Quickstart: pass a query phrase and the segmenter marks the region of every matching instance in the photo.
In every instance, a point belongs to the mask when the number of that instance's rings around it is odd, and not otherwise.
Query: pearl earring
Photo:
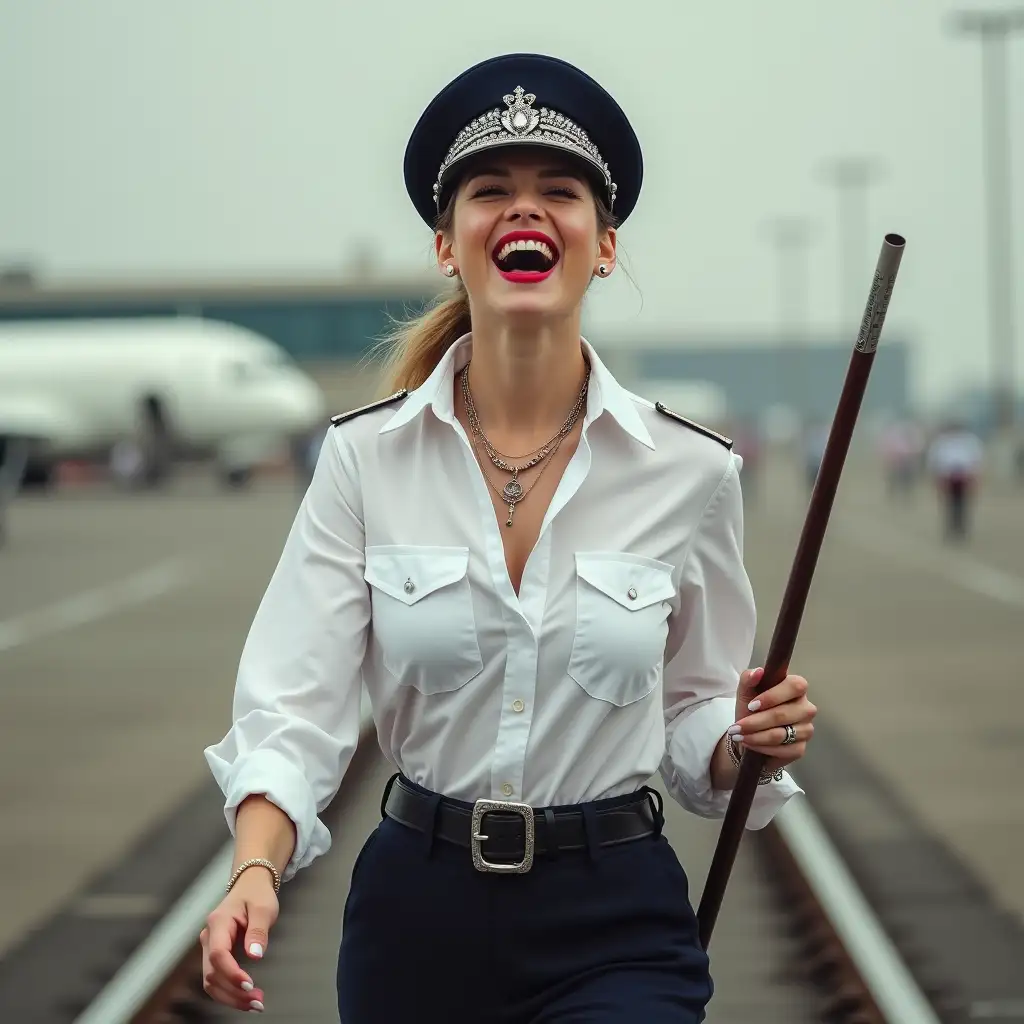
[[[450,278],[454,276],[456,272],[454,265],[448,264],[445,268],[445,274]]]
[[[598,266],[598,273],[603,277],[608,275],[610,271],[609,267],[603,263]]]

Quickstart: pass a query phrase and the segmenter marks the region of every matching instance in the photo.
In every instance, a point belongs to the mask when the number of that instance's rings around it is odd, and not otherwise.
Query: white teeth
[[[500,251],[497,258],[499,261],[503,260],[513,251],[520,251],[533,250],[541,252],[550,262],[554,263],[554,256],[551,248],[545,242],[532,240],[519,240],[507,243]]]

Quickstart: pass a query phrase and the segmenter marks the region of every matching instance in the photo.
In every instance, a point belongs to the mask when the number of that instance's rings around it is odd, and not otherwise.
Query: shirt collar
[[[653,451],[655,445],[649,431],[640,416],[633,395],[622,386],[604,364],[588,341],[584,337],[581,341],[591,365],[591,376],[586,417],[588,422],[593,422],[604,412],[608,413],[629,435]]]
[[[399,410],[381,427],[380,434],[397,430],[409,423],[429,406],[442,422],[455,423],[453,392],[455,375],[466,365],[471,355],[472,335],[468,332],[453,342],[427,380],[410,394]],[[637,410],[633,396],[621,386],[586,339],[582,337],[581,342],[591,366],[591,374],[585,423],[593,423],[605,411],[633,438],[653,450],[655,445]]]
[[[471,353],[471,334],[467,333],[458,338],[447,350],[434,370],[421,386],[412,391],[396,414],[381,427],[381,434],[401,428],[414,419],[429,406],[440,419],[454,425],[455,419],[453,390],[455,374],[468,363]]]

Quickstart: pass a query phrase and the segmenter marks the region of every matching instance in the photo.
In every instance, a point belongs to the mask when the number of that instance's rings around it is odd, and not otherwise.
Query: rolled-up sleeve
[[[732,793],[712,787],[710,769],[713,752],[735,718],[735,696],[740,674],[748,666],[755,638],[756,614],[752,589],[743,562],[743,509],[739,477],[740,457],[733,454],[715,491],[705,507],[683,563],[678,611],[673,617],[668,635],[664,683],[667,748],[659,771],[671,795],[683,807],[705,818],[724,817]],[[747,821],[749,829],[764,828],[792,796],[802,791],[786,772],[781,780],[758,787]]]
[[[360,494],[353,461],[338,427],[327,432],[310,485],[293,522],[278,563],[256,613],[241,654],[235,686],[231,730],[203,753],[225,797],[224,814],[233,836],[237,807],[250,795],[263,794],[289,816],[296,829],[296,845],[282,878],[288,879],[330,848],[331,838],[319,815],[336,793],[357,746],[360,728],[361,670],[370,615],[370,599],[364,579],[364,532]]]

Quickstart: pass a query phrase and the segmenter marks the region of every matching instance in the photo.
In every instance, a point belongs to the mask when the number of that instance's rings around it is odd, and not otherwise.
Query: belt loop
[[[427,798],[430,809],[428,820],[428,826],[424,834],[425,852],[426,858],[430,860],[433,851],[438,812],[442,798],[440,794],[436,793],[431,793]]]
[[[543,813],[545,824],[545,853],[553,858],[558,856],[559,852],[559,847],[556,830],[556,823],[554,811],[549,807],[543,808]]]
[[[380,811],[382,820],[387,817],[386,810],[387,803],[394,785],[399,778],[401,773],[396,773],[390,777],[385,786],[381,800]]]
[[[592,862],[596,862],[601,855],[595,807],[591,801],[581,805],[585,832],[589,855]]]
[[[643,786],[642,790],[647,798],[653,815],[656,835],[661,836],[665,820],[663,809],[664,805],[661,793],[657,790],[647,786]]]

